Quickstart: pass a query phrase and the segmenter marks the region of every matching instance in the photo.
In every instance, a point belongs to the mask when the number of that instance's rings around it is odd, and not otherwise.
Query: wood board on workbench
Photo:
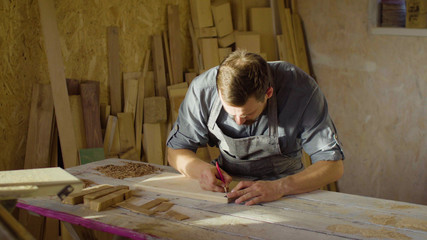
[[[185,176],[181,174],[173,173],[161,173],[154,176],[143,181],[137,183],[133,186],[136,188],[142,189],[146,191],[155,192],[179,196],[188,198],[204,200],[221,203],[228,203],[229,199],[225,195],[225,193],[219,192],[214,192],[208,191],[201,189],[198,181]]]

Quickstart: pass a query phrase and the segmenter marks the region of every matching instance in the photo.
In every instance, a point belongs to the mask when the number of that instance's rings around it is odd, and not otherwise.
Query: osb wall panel
[[[426,126],[427,120],[426,105],[427,69],[424,65],[427,61],[427,37],[421,37],[373,35],[368,33],[367,20],[368,1],[334,0],[299,0],[298,8],[305,25],[310,52],[318,81],[328,100],[330,112],[334,120],[344,147],[346,157],[344,177],[338,182],[341,192],[419,203],[427,205],[427,149]]]
[[[167,4],[179,4],[184,68],[191,68],[191,49],[187,24],[190,14],[187,0],[118,0],[112,1],[90,0],[56,0],[55,4],[66,78],[100,81],[101,91],[100,102],[108,103],[108,72],[106,30],[108,26],[116,25],[120,28],[119,36],[121,68],[123,72],[132,72],[141,70],[145,50],[151,48],[150,36],[167,30]],[[24,164],[26,137],[28,126],[29,110],[32,85],[39,82],[48,84],[47,64],[41,31],[38,5],[37,1],[25,0],[0,0],[0,55],[1,59],[0,70],[0,145],[2,149],[0,156],[0,170],[17,169],[22,168]]]

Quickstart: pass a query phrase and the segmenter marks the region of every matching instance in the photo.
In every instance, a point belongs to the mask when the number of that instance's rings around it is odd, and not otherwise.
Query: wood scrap
[[[95,199],[97,199],[104,196],[117,191],[120,190],[125,189],[129,190],[129,186],[121,185],[118,186],[113,186],[109,188],[99,191],[93,193],[87,194],[84,197],[84,205],[86,206],[90,206],[90,202]]]
[[[40,12],[40,20],[42,28],[45,49],[47,58],[49,75],[52,91],[56,118],[59,134],[62,153],[65,168],[76,166],[78,163],[78,159],[76,143],[68,94],[66,83],[65,71],[61,53],[60,36],[58,29],[56,18],[55,8],[53,0],[48,0],[44,1],[38,1]]]
[[[122,112],[122,82],[120,64],[119,41],[119,28],[115,26],[111,26],[107,28],[107,36],[108,58],[108,74],[110,94],[111,114],[115,115],[120,112]]]
[[[83,203],[83,201],[84,195],[85,195],[99,191],[112,187],[111,185],[101,184],[103,185],[98,185],[91,187],[83,189],[81,192],[76,193],[72,193],[67,196],[62,202],[62,203],[74,205],[81,203]]]
[[[67,78],[66,81],[67,89],[68,91],[68,95],[80,95],[80,81],[76,79],[71,79]]]
[[[102,173],[108,177],[110,177],[118,179],[122,179],[132,177],[138,177],[155,173],[159,171],[160,169],[147,164],[141,163],[133,163],[125,162],[125,165],[108,165],[95,168],[95,170],[96,170]]]
[[[166,129],[165,128],[165,123],[143,123],[144,139],[144,156],[146,162],[160,165],[164,165],[164,154]]]
[[[166,98],[161,96],[157,96],[159,97],[153,97],[145,98],[144,101],[144,123],[163,123],[167,121],[167,111]]]
[[[143,106],[145,89],[145,85],[144,80],[147,74],[148,70],[148,64],[150,57],[150,51],[146,49],[144,63],[142,69],[142,73],[138,81],[138,90],[137,105],[135,121],[135,141],[134,145],[137,152],[137,160],[141,160],[141,138],[143,119]]]
[[[134,123],[133,114],[131,113],[117,113],[118,121],[119,134],[120,144],[120,152],[125,152],[135,147],[135,134]],[[132,160],[136,160],[138,159],[134,159]]]
[[[80,84],[81,96],[82,105],[86,139],[87,147],[90,148],[96,148],[103,147],[103,141],[101,127],[100,114],[99,93],[100,95],[99,82],[93,81],[88,81]]]
[[[218,36],[221,37],[225,36],[233,32],[233,25],[231,11],[231,6],[229,1],[223,0],[216,0],[211,4],[211,8],[214,21]]]
[[[71,111],[73,122],[74,131],[76,139],[77,149],[82,149],[87,147],[86,137],[86,133],[84,120],[83,113],[81,97],[80,95],[71,95],[73,96],[69,96]]]
[[[165,67],[164,63],[165,63],[163,52],[162,38],[160,34],[156,34],[152,36],[152,58],[153,62],[152,62],[154,77],[156,95],[159,96],[167,97],[166,87],[167,85],[165,71]]]
[[[213,21],[211,7],[211,1],[209,0],[190,0],[191,16],[193,24],[194,24],[194,28],[198,28],[209,27],[213,26]]]
[[[190,218],[186,215],[180,213],[173,210],[168,210],[170,211],[166,212],[166,215],[171,217],[175,219],[180,221],[185,220]]]
[[[179,83],[183,82],[183,58],[180,28],[179,9],[178,5],[168,5],[167,12],[168,10],[168,24],[169,42],[171,59],[172,69],[172,73],[168,73],[174,77],[170,78],[174,80],[169,83],[172,84]]]
[[[174,203],[168,202],[164,202],[160,203],[155,209],[152,210],[155,212],[165,212],[169,210],[174,206]]]
[[[135,118],[136,104],[137,100],[138,82],[138,80],[134,79],[123,79],[124,91],[124,112],[127,113],[132,113],[133,118]]]
[[[101,211],[106,209],[114,204],[121,202],[131,197],[131,190],[126,189],[122,189],[109,194],[104,196],[97,199],[92,200],[89,205],[91,210],[97,211]]]
[[[125,201],[115,204],[119,207],[124,208],[137,213],[141,213],[145,215],[150,216],[155,214],[155,212],[150,210],[145,209],[130,203],[126,201]]]
[[[170,199],[162,198],[158,198],[141,205],[140,207],[148,210],[159,205],[164,202],[168,202],[169,200]]]

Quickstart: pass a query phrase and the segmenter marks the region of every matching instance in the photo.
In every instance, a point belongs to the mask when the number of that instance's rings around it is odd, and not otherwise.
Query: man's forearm
[[[199,158],[193,151],[186,149],[173,149],[168,147],[168,160],[169,164],[181,173],[187,176],[192,178],[199,179],[202,171],[204,169],[208,166],[212,166],[210,164],[205,162]]]
[[[306,169],[298,173],[284,178],[279,180],[283,185],[284,195],[290,195],[303,193],[312,191],[320,188],[332,182],[336,181],[342,177],[343,173],[343,164],[341,159],[337,161],[320,161],[310,166]]]

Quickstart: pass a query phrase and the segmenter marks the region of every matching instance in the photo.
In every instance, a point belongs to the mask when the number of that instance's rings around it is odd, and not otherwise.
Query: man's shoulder
[[[208,70],[207,70],[196,77],[191,83],[191,87],[197,89],[216,88],[216,79],[218,67],[215,67]]]

